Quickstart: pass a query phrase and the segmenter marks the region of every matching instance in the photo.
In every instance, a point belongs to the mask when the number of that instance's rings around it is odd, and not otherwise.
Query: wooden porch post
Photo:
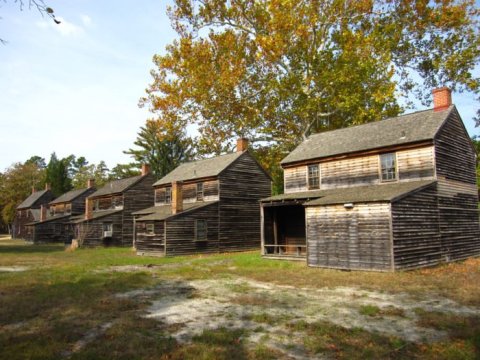
[[[273,223],[274,241],[274,253],[277,254],[279,253],[278,242],[278,233],[277,214],[277,209],[275,206],[273,213]]]
[[[265,255],[265,249],[264,244],[265,246],[264,226],[264,208],[262,204],[260,204],[260,208],[261,224],[261,255]]]

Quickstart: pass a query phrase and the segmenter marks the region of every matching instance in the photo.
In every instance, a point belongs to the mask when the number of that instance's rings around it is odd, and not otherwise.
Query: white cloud
[[[92,24],[92,19],[87,15],[83,14],[81,15],[80,16],[81,20],[84,26],[87,27],[91,26]]]
[[[56,24],[53,20],[50,19],[42,21],[36,22],[36,26],[42,29],[46,29],[50,28],[53,29],[62,35],[66,37],[71,36],[79,36],[84,34],[85,30],[80,26],[74,24],[68,21],[61,17],[56,17],[56,20],[60,21],[60,24]],[[81,22],[84,22],[83,18]]]

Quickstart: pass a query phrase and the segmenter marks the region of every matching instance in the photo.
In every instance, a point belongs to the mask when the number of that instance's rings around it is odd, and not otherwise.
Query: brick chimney
[[[44,204],[42,204],[40,210],[40,222],[42,222],[46,220],[47,218],[47,206]]]
[[[172,201],[171,199],[172,214],[176,214],[182,212],[183,210],[183,201],[182,182],[180,181],[175,181],[173,182],[172,183]]]
[[[141,173],[142,176],[147,175],[149,172],[150,174],[150,165],[148,164],[142,164]]]
[[[32,186],[32,193],[33,195],[36,191],[34,186]]]
[[[247,150],[248,148],[248,139],[244,138],[241,138],[237,139],[237,152],[243,152]]]
[[[45,190],[51,190],[51,185],[48,183],[46,183],[45,186]]]
[[[85,219],[88,220],[92,218],[93,210],[93,202],[91,199],[87,198],[85,200]]]
[[[452,106],[451,90],[447,87],[441,87],[443,88],[439,88],[432,90],[434,106],[434,111],[441,111],[447,109],[451,104]]]
[[[88,179],[87,182],[87,188],[93,188],[95,185],[95,179]]]

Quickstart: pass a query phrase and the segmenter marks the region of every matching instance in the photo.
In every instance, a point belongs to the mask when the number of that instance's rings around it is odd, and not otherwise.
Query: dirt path
[[[117,296],[151,301],[151,305],[147,310],[147,317],[157,319],[170,327],[172,335],[180,342],[187,342],[195,335],[200,335],[205,329],[214,330],[219,328],[248,330],[248,341],[253,344],[263,344],[280,351],[293,358],[308,358],[302,347],[302,333],[295,332],[287,324],[303,321],[309,323],[323,320],[347,328],[358,328],[386,335],[392,335],[411,342],[429,342],[442,339],[447,334],[437,330],[418,326],[416,312],[420,309],[424,311],[471,316],[480,315],[480,309],[461,306],[450,300],[443,298],[415,299],[405,294],[389,294],[342,287],[331,289],[298,288],[274,285],[241,278],[234,278],[225,280],[165,281],[153,289],[132,291]],[[374,314],[365,314],[365,309],[373,309]]]

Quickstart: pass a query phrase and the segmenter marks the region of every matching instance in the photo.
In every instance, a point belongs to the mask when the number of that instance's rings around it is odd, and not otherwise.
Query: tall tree
[[[57,196],[58,196],[72,189],[72,183],[69,172],[70,165],[72,158],[70,157],[58,159],[54,151],[51,155],[50,160],[46,168],[46,181],[51,187],[52,192]]]
[[[140,166],[137,164],[133,163],[129,163],[127,164],[118,164],[110,170],[109,177],[109,179],[113,180],[122,179],[130,177],[137,176],[141,174]]]
[[[157,178],[162,177],[175,168],[181,163],[189,160],[192,156],[192,148],[191,141],[185,137],[184,131],[174,123],[167,122],[162,118],[157,120],[147,120],[146,125],[141,128],[134,143],[139,149],[130,149],[123,152],[132,156],[136,162],[149,164],[153,172]]]
[[[10,227],[15,215],[15,210],[18,205],[30,195],[32,191],[32,187],[36,188],[37,190],[43,187],[45,176],[45,169],[41,168],[36,162],[28,162],[22,163],[17,163],[13,165],[4,172],[0,178],[0,209],[3,222]]]
[[[479,95],[480,81],[472,72],[480,57],[478,22],[479,13],[474,0],[445,1],[411,0],[356,1],[302,0],[176,0],[168,15],[180,38],[167,47],[165,55],[154,55],[153,80],[140,104],[148,106],[160,119],[184,128],[193,123],[201,135],[196,143],[200,153],[218,153],[232,148],[234,138],[244,135],[260,145],[275,149],[274,154],[264,153],[272,158],[282,157],[310,133],[374,121],[402,112],[397,100],[400,95],[407,99],[417,98],[428,105],[432,88],[445,84],[456,91],[469,91]]]
[[[95,180],[95,186],[98,188],[102,186],[109,181],[109,170],[104,161],[101,161],[97,164],[89,164],[85,161],[84,165],[80,166],[73,176],[72,180],[72,184],[75,189],[85,188],[89,179]]]

